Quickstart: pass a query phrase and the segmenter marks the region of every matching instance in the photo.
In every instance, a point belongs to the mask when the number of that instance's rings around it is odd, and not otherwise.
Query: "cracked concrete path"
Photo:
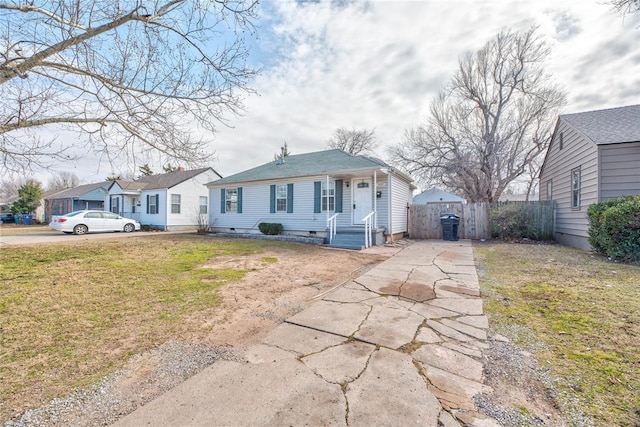
[[[463,426],[499,426],[496,421],[476,412],[473,403],[474,396],[490,390],[483,382],[482,350],[486,348],[487,319],[484,315],[470,241],[420,241],[412,244],[356,279],[320,297],[305,310],[286,320],[259,344],[249,348],[245,353],[243,362],[222,361],[215,364],[117,422],[116,426],[163,425],[228,425],[233,426],[310,425],[363,426],[378,425]]]

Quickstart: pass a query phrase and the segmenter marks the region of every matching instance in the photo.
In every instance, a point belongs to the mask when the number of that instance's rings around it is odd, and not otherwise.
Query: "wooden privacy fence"
[[[460,222],[458,228],[458,236],[462,239],[489,239],[496,236],[503,227],[503,215],[499,215],[506,209],[514,209],[526,214],[517,217],[524,217],[528,218],[526,226],[535,230],[541,238],[553,239],[554,233],[554,207],[553,202],[541,201],[533,202],[508,202],[463,204],[459,202],[416,204],[409,207],[409,237],[415,239],[443,239],[442,228],[440,218],[443,213],[454,213],[460,217]]]
[[[485,239],[490,238],[489,217],[489,203],[464,204],[460,202],[453,202],[449,203],[432,203],[411,205],[409,211],[409,237],[413,239],[443,239],[442,228],[440,218],[443,213],[454,213],[460,217],[460,222],[458,228],[458,237],[464,239]]]

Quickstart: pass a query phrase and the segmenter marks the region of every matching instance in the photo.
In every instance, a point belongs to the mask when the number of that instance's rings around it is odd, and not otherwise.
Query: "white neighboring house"
[[[411,178],[378,159],[365,156],[355,156],[340,150],[328,150],[287,156],[282,159],[209,183],[210,197],[210,222],[215,232],[260,233],[258,226],[261,222],[283,224],[284,233],[305,236],[324,237],[332,246],[358,249],[371,243],[376,244],[402,236],[407,232],[407,210],[414,187]],[[367,242],[367,226],[372,228],[373,242]],[[332,235],[331,230],[337,231],[337,235]]]
[[[105,209],[123,216],[137,220],[144,226],[165,230],[186,230],[196,228],[199,216],[204,215],[208,218],[209,203],[208,190],[205,184],[221,177],[212,167],[191,170],[180,170],[164,174],[144,176],[134,181],[116,180],[109,186],[107,195],[105,199]]]

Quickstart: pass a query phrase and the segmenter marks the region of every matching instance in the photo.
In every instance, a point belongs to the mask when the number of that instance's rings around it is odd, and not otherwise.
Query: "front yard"
[[[492,332],[504,335],[534,355],[539,365],[557,379],[558,402],[563,412],[569,413],[574,405],[586,413],[600,426],[640,426],[640,267],[609,262],[605,259],[580,250],[556,245],[479,243],[474,245],[485,305]],[[577,402],[571,400],[571,396],[577,396]]]
[[[218,357],[257,340],[285,318],[303,309],[310,299],[380,261],[381,257],[353,252],[333,251],[313,246],[276,243],[268,241],[225,240],[202,236],[158,233],[104,241],[75,240],[71,243],[5,247],[0,250],[0,423],[14,419],[26,410],[86,388],[124,367],[128,372],[119,387],[129,387],[133,381],[148,387],[152,371],[162,364],[159,354],[171,358],[180,352],[184,364],[191,366],[198,357],[208,364]],[[565,415],[575,410],[584,412],[599,425],[640,426],[640,267],[613,263],[583,251],[555,245],[476,243],[474,247],[486,313],[489,317],[491,334],[502,334],[533,355],[541,368],[551,374],[557,395],[552,399]],[[138,406],[153,397],[134,387],[128,391]],[[86,418],[77,424],[107,424],[115,418]],[[521,389],[523,376],[515,372],[511,388]]]
[[[89,241],[77,240],[73,243],[3,247],[0,254],[0,424],[17,416],[27,409],[40,406],[55,398],[62,398],[72,391],[85,388],[124,366],[130,358],[170,342],[203,343],[209,346],[240,345],[258,337],[286,317],[300,310],[313,296],[347,279],[356,269],[381,260],[377,256],[329,251],[319,247],[261,241],[225,240],[187,234],[137,236],[122,240]],[[84,423],[93,424],[99,421],[94,419]]]

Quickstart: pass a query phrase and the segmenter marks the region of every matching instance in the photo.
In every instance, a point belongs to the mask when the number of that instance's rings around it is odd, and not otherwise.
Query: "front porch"
[[[388,190],[388,176],[382,168],[372,170],[327,176],[322,184],[322,211],[327,213],[326,242],[331,247],[360,250],[375,245],[385,244],[385,236],[387,213],[389,205]],[[335,204],[332,199],[335,196]],[[335,181],[335,192],[333,187]],[[335,206],[335,210],[331,208]]]

